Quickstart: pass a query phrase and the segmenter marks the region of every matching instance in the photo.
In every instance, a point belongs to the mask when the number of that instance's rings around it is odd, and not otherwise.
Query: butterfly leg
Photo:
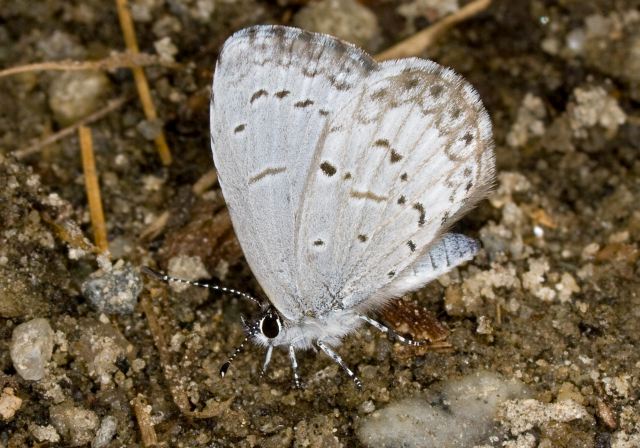
[[[362,383],[360,379],[356,375],[345,363],[339,355],[330,348],[322,341],[318,340],[317,343],[318,347],[326,354],[345,371],[348,376],[353,380],[357,388],[360,389],[362,388]]]
[[[379,322],[364,315],[359,315],[359,318],[363,320],[385,334],[392,339],[398,340],[402,343],[412,346],[422,346],[427,343],[424,341],[418,341],[408,338],[404,337],[385,325]]]
[[[260,375],[261,377],[265,375],[267,371],[267,369],[270,363],[273,350],[273,346],[269,345],[271,346],[268,346]]]
[[[294,347],[291,344],[289,347],[289,356],[293,373],[295,387],[297,388],[301,388],[301,383],[298,371],[298,366],[297,359],[296,359]]]

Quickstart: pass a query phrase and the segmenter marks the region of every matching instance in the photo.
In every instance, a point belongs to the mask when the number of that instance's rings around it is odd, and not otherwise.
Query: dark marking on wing
[[[462,140],[463,139],[466,145],[469,145],[473,140],[473,135],[469,132],[468,132],[463,136]]]
[[[400,176],[400,178],[402,181],[406,181],[408,180],[408,176],[406,172],[404,173]]]
[[[388,93],[387,89],[383,88],[376,91],[371,94],[371,99],[378,101],[382,100],[386,97]]]
[[[286,90],[282,90],[277,92],[274,94],[277,98],[281,99],[284,98],[290,94],[290,91]]]
[[[381,196],[369,191],[363,192],[358,191],[354,190],[351,190],[350,195],[352,198],[373,200],[375,202],[383,202],[387,200],[387,196]]]
[[[266,90],[262,89],[261,89],[257,91],[252,94],[250,101],[251,104],[260,97],[268,95],[268,93]]]
[[[313,242],[314,247],[315,246],[322,246],[324,245],[324,241],[320,239],[319,239]]]
[[[343,178],[345,180],[351,179],[352,178],[352,174],[350,172],[346,172],[346,173]]]
[[[467,167],[466,167],[463,172],[464,176],[467,177],[471,176],[472,172],[471,168]]]
[[[253,184],[264,178],[268,176],[275,175],[286,171],[286,167],[271,167],[266,169],[254,176],[249,179],[249,184]]]
[[[328,176],[328,177],[332,177],[337,171],[335,167],[333,165],[326,161],[324,161],[320,166],[320,167],[324,174]]]
[[[404,87],[409,90],[410,89],[412,89],[419,85],[420,81],[419,79],[411,77],[409,77],[403,81]]]
[[[417,210],[419,213],[418,225],[422,227],[425,223],[425,220],[426,214],[424,206],[421,203],[417,202],[413,204],[413,209]]]
[[[397,203],[401,205],[406,203],[406,199],[404,195],[402,195],[398,198]]]
[[[390,158],[390,162],[393,164],[399,162],[403,157],[403,156],[396,152],[395,149],[392,149],[391,151]]]
[[[252,28],[250,28],[247,30],[247,34],[249,38],[249,42],[252,43],[255,41],[258,30],[257,26]]]
[[[280,41],[285,40],[287,36],[287,32],[285,28],[283,27],[274,27],[272,32],[276,39]],[[297,38],[301,38],[300,34]]]
[[[329,111],[324,109],[320,109],[319,112],[320,115],[325,116],[329,115]]]
[[[389,148],[390,146],[390,142],[386,139],[379,139],[374,142],[374,146],[379,147]]]
[[[430,251],[429,253],[429,258],[431,265],[432,269],[436,269],[437,267],[434,261],[434,259]]]
[[[442,215],[441,225],[445,225],[449,218],[449,212],[445,212],[443,216]]]
[[[387,275],[388,275],[389,278],[393,278],[395,275],[395,271],[389,271]]]
[[[327,78],[331,84],[336,90],[343,91],[347,91],[351,89],[352,87],[351,85],[343,81],[342,82],[338,81],[336,76],[334,75],[329,75]]]
[[[311,99],[307,99],[303,101],[299,101],[294,104],[294,107],[299,108],[305,108],[309,106],[314,104],[314,101],[310,100]]]
[[[358,235],[358,240],[361,242],[366,242],[368,239],[367,235],[363,234],[359,234],[361,235]]]
[[[320,72],[319,70],[310,70],[306,67],[302,69],[302,72],[303,76],[307,77],[312,78],[316,77]]]
[[[473,186],[473,182],[471,181],[469,181],[465,187],[465,191],[468,192]]]
[[[435,86],[430,87],[430,94],[436,99],[440,97],[444,90],[444,88],[442,85],[438,84],[434,85]]]
[[[246,127],[246,125],[244,124],[240,124],[234,129],[234,133],[238,133],[243,131]]]
[[[462,112],[461,108],[457,107],[454,107],[451,112],[451,116],[454,120],[457,119],[458,119]]]
[[[417,246],[416,245],[412,240],[409,240],[407,243],[408,247],[409,247],[411,252],[415,252]]]

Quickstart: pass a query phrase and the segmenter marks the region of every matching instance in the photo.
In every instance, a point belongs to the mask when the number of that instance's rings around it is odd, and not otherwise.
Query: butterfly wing
[[[353,89],[375,63],[359,49],[329,37],[296,29],[276,26],[257,26],[240,31],[227,40],[219,56],[213,82],[211,108],[211,136],[213,155],[223,193],[228,206],[235,230],[249,265],[268,297],[284,316],[291,319],[301,315],[306,308],[300,300],[298,262],[293,251],[295,221],[310,164],[322,132],[328,122],[346,103]]]
[[[416,290],[461,264],[472,259],[479,250],[479,243],[473,239],[460,234],[452,233],[445,233],[438,241],[431,245],[428,251],[406,268],[380,291],[375,296],[384,299],[401,296],[406,293]]]
[[[392,293],[407,289],[387,287],[399,276],[429,253],[449,226],[464,212],[485,196],[494,181],[494,159],[490,121],[475,91],[458,75],[432,62],[417,59],[384,62],[370,72],[366,80],[337,114],[325,123],[310,168],[303,194],[302,211],[296,224],[296,253],[299,269],[298,290],[307,302],[305,306],[320,313],[329,308],[369,307],[392,297]]]

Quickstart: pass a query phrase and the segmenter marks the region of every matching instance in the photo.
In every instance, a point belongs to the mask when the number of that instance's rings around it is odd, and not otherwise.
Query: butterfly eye
[[[280,331],[281,327],[280,318],[274,313],[270,312],[261,319],[260,325],[260,330],[264,336],[270,339],[277,337]]]

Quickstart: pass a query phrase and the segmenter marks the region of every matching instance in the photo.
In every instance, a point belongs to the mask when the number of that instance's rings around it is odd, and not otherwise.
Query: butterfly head
[[[272,307],[269,307],[264,315],[260,319],[258,322],[258,330],[261,336],[265,338],[268,341],[277,338],[280,333],[282,329],[282,321],[280,316],[276,310]]]

